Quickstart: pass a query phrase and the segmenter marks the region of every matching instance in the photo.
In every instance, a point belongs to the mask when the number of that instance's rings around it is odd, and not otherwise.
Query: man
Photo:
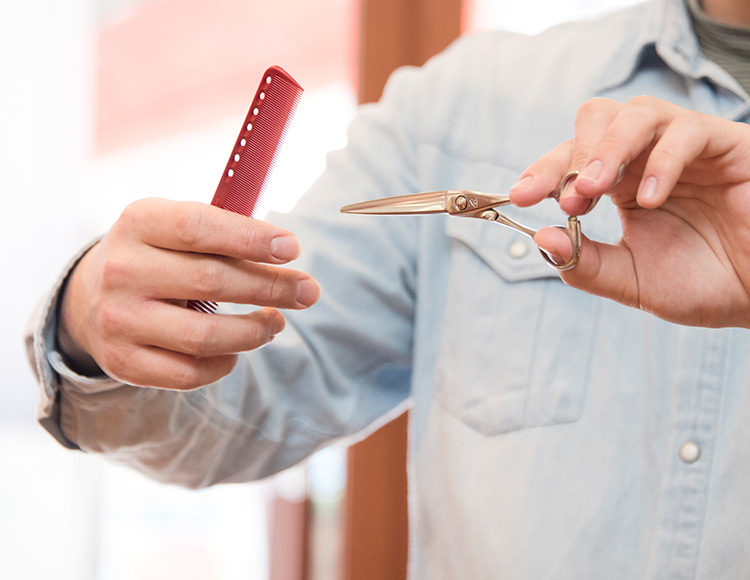
[[[624,103],[645,94],[677,106],[736,121],[748,118],[748,89],[723,68],[705,58],[691,27],[699,20],[712,31],[716,20],[750,26],[749,7],[739,0],[704,0],[704,13],[677,0],[656,0],[595,22],[561,26],[533,38],[496,32],[462,40],[423,68],[398,71],[378,105],[364,108],[352,126],[348,148],[331,156],[328,169],[292,214],[269,225],[198,204],[147,200],[131,205],[104,238],[75,260],[46,305],[32,346],[43,388],[39,419],[63,444],[110,456],[160,479],[194,487],[263,477],[296,463],[332,440],[362,432],[410,399],[411,570],[413,578],[608,578],[742,578],[749,567],[750,508],[745,500],[749,473],[750,339],[745,328],[710,329],[676,325],[643,312],[566,286],[523,237],[494,223],[440,216],[376,218],[338,214],[340,206],[365,199],[445,188],[508,191],[520,205],[534,205],[569,168],[582,169],[581,180],[560,203],[575,214],[583,197],[607,194],[621,163],[627,162],[626,179],[612,192],[615,203],[635,209],[634,183],[650,177],[637,155],[651,146],[630,142],[615,152],[597,144],[618,115],[608,108],[603,122],[590,112],[603,103]],[[647,214],[620,212],[607,196],[583,221],[585,234],[602,245],[626,237],[625,256],[588,242],[577,267],[564,275],[566,282],[643,307],[644,280],[669,296],[668,305],[692,299],[691,287],[676,286],[657,258],[664,251],[626,219]],[[264,306],[250,315],[207,316],[183,308],[185,300],[197,298]],[[599,274],[612,257],[619,266],[637,263],[637,291],[620,295]],[[544,227],[564,218],[552,201],[512,212],[522,222]],[[665,309],[658,314],[681,322],[746,325],[746,316],[689,319]],[[662,191],[637,199],[652,213],[680,208]],[[578,106],[595,96],[608,98],[581,111],[577,143],[554,147],[571,137]],[[536,240],[554,255],[567,249],[545,228]],[[298,255],[297,237],[306,248],[294,271],[283,265]],[[687,235],[680,229],[665,239],[681,245]],[[278,308],[289,309],[284,333]],[[633,287],[633,267],[620,278]],[[707,279],[702,268],[691,279]],[[522,169],[550,150],[540,163]]]

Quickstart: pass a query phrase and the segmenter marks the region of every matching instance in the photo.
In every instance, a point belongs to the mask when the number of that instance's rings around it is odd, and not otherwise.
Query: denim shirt
[[[422,68],[403,68],[393,76],[380,103],[363,107],[350,130],[348,147],[329,156],[327,170],[290,215],[270,218],[297,233],[305,249],[297,266],[312,273],[323,285],[321,301],[309,311],[288,313],[288,329],[266,347],[242,356],[234,372],[219,383],[188,393],[126,387],[111,379],[80,377],[67,368],[55,347],[57,290],[51,294],[29,343],[42,386],[39,419],[64,445],[106,455],[159,479],[192,487],[261,478],[295,464],[333,440],[365,434],[411,404],[409,469],[411,518],[410,575],[419,579],[736,579],[750,577],[750,339],[746,329],[696,329],[675,325],[565,286],[527,238],[498,224],[446,216],[382,217],[339,215],[340,206],[370,198],[448,188],[506,192],[526,165],[571,135],[576,109],[594,95],[622,101],[644,93],[729,119],[747,120],[749,97],[727,73],[702,57],[681,0],[656,0],[592,22],[565,24],[533,37],[497,32],[463,38]],[[582,222],[586,235],[613,243],[621,236],[616,210],[605,199]],[[532,228],[564,221],[553,201],[532,208],[507,211]]]

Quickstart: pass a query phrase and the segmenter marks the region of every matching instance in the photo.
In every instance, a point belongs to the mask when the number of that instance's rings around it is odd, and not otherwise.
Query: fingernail
[[[562,257],[557,251],[545,249],[540,246],[540,249],[557,265],[564,264],[565,260]]]
[[[294,236],[286,235],[274,237],[270,243],[270,250],[273,257],[278,260],[283,261],[287,261],[296,258],[299,254],[299,242]]]
[[[598,160],[594,160],[587,165],[579,174],[578,179],[583,179],[592,181],[596,181],[600,175],[603,167],[602,161]]]
[[[549,231],[545,231],[544,237],[535,235],[534,240],[538,247],[554,264],[559,266],[567,263],[575,252],[573,241],[567,235],[567,246],[562,243],[557,232],[556,233],[557,240],[549,238]]]
[[[613,183],[612,186],[613,187],[617,185],[621,182],[624,177],[625,173],[627,169],[627,164],[623,162],[619,167],[618,170],[617,174]]]
[[[527,188],[531,187],[534,178],[530,174],[518,180],[510,189],[518,189]]]
[[[320,291],[318,284],[313,279],[303,279],[298,283],[297,290],[297,302],[301,305],[307,307],[313,305],[318,299]]]
[[[655,196],[658,183],[656,178],[653,176],[649,176],[643,183],[637,196],[641,201],[648,201],[653,200]]]

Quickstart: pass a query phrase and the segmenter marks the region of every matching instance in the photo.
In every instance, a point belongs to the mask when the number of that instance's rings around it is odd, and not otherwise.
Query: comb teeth
[[[253,215],[277,158],[281,143],[285,137],[303,91],[302,87],[281,67],[273,66],[266,70],[254,97],[211,203],[215,206],[247,216]],[[219,306],[214,302],[190,299],[187,306],[200,312],[215,313]]]
[[[211,204],[247,216],[252,215],[260,199],[271,171],[276,161],[281,143],[285,137],[303,91],[299,84],[285,71],[275,65],[266,71],[255,95],[214,196]]]
[[[212,314],[216,312],[218,308],[218,304],[216,302],[196,300],[189,300],[187,304],[188,307],[194,310],[205,313]]]

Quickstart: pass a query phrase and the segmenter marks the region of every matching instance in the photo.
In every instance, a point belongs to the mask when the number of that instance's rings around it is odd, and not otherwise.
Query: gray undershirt
[[[700,0],[686,0],[692,20],[695,33],[705,56],[720,66],[735,78],[738,83],[744,88],[746,92],[750,93],[750,29],[717,22],[709,18],[702,9],[700,5]]]

